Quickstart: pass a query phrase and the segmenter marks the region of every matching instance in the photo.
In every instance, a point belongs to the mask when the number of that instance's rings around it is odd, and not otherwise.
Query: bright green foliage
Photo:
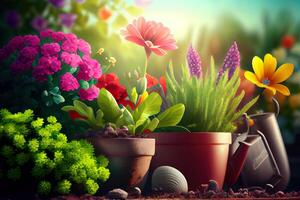
[[[49,195],[49,194],[51,191],[51,183],[47,181],[41,181],[38,186],[38,193],[42,195]]]
[[[182,66],[181,73],[181,77],[180,81],[177,81],[173,72],[172,64],[169,65],[167,76],[168,99],[172,104],[181,103],[185,104],[185,113],[179,125],[183,126],[192,131],[207,132],[205,131],[215,132],[219,131],[224,132],[233,132],[236,128],[234,122],[241,117],[243,113],[244,113],[255,104],[258,99],[258,96],[249,102],[242,108],[238,110],[239,105],[245,94],[243,90],[239,95],[237,92],[240,84],[239,73],[239,69],[235,72],[231,79],[228,80],[228,73],[224,73],[218,83],[216,81],[217,73],[216,75],[214,61],[215,60],[211,59],[211,68],[201,77],[199,79],[195,76],[191,77],[188,70],[188,67]]]
[[[71,182],[67,180],[63,180],[59,182],[57,188],[58,193],[62,194],[66,194],[70,193],[71,185],[73,184],[69,183]]]
[[[113,123],[116,127],[127,126],[130,134],[140,134],[147,130],[153,131],[157,128],[175,126],[181,119],[183,115],[184,111],[184,104],[179,103],[165,110],[164,112],[160,113],[162,102],[162,100],[159,94],[155,92],[148,94],[146,91],[143,96],[138,97],[135,87],[132,91],[132,94],[129,96],[136,97],[133,101],[131,97],[131,99],[136,108],[132,109],[129,107],[120,106],[122,107],[120,108],[113,96],[110,92],[103,88],[102,88],[99,95],[97,101],[99,109],[94,112],[93,108],[88,106],[82,102],[77,100],[74,101],[73,106],[65,106],[61,109],[67,112],[71,111],[75,111],[79,114],[86,119],[80,118],[79,120],[83,121],[90,125],[94,129],[99,129],[104,128],[107,123]],[[136,103],[140,100],[137,98],[144,98],[144,99],[140,104]]]
[[[3,108],[0,112],[0,128],[0,133],[1,137],[0,144],[0,157],[1,163],[0,168],[1,176],[0,178],[9,181],[18,181],[23,178],[30,178],[30,175],[38,183],[37,190],[39,194],[46,195],[52,193],[67,194],[71,192],[72,185],[83,185],[86,192],[92,194],[96,193],[99,187],[98,182],[104,182],[108,179],[110,174],[107,168],[108,160],[103,156],[95,157],[93,147],[85,141],[74,141],[68,142],[66,135],[60,132],[62,127],[57,121],[55,117],[51,116],[45,120],[41,118],[33,119],[33,114],[29,109],[23,113],[13,114]],[[24,133],[20,130],[26,130]]]
[[[91,179],[89,179],[87,180],[85,186],[86,184],[86,190],[89,192],[87,193],[94,194],[99,188],[99,187],[97,183],[93,180]]]

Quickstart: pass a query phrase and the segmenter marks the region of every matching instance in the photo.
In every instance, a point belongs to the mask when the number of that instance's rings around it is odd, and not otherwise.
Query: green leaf
[[[42,93],[42,97],[48,97],[49,95],[48,91],[46,90],[45,89]]]
[[[73,111],[75,110],[74,106],[68,106],[70,105],[66,106],[65,106],[61,108],[61,110],[66,112]]]
[[[127,128],[128,128],[128,132],[133,135],[135,135],[135,125],[128,125]]]
[[[122,114],[122,112],[117,103],[115,99],[112,94],[108,91],[106,89],[102,88],[98,97],[97,102],[99,107],[102,111],[104,115],[104,119],[108,122],[110,122],[114,123]]]
[[[98,127],[103,128],[104,126],[104,122],[103,118],[104,114],[103,113],[99,108],[96,113],[95,125]]]
[[[146,77],[144,77],[140,78],[137,82],[137,85],[136,90],[139,95],[141,95],[146,91],[147,87],[147,81]]]
[[[59,95],[60,93],[60,91],[58,87],[54,87],[53,89],[49,91],[49,93],[55,96]]]
[[[162,100],[159,94],[155,92],[154,92],[150,94],[136,109],[133,114],[134,121],[135,121],[138,123],[139,120],[143,120],[143,121],[150,116],[154,115],[160,112],[160,108],[162,103]],[[139,123],[141,123],[140,121]]]
[[[174,126],[178,124],[182,118],[185,109],[184,105],[180,103],[181,104],[177,104],[167,109],[162,113],[157,116],[159,117],[157,117],[159,121],[158,128],[163,127]]]
[[[55,95],[57,96],[53,96],[53,101],[57,104],[59,104],[65,102],[65,101],[64,97],[60,95]]]
[[[72,75],[73,74],[77,72],[78,68],[72,67],[71,67],[69,71]]]
[[[98,121],[102,121],[104,115],[102,111],[99,109],[98,109],[96,113],[96,120]]]
[[[136,88],[137,87],[134,87],[131,92],[130,98],[133,103],[136,104],[138,98],[138,94]]]
[[[146,128],[145,129],[145,130],[149,129],[147,130],[154,131],[158,126],[159,122],[160,122],[158,118],[153,118]]]
[[[74,104],[75,111],[78,112],[79,115],[84,116],[89,118],[93,114],[93,110],[92,108],[88,106],[84,103],[78,100],[74,100],[73,104]]]
[[[135,123],[133,119],[133,116],[132,115],[127,108],[124,107],[122,110],[123,110],[123,114],[122,115],[119,119],[116,124],[119,126],[123,126],[122,125],[126,126],[130,125],[134,125]]]
[[[89,83],[87,81],[81,80],[79,81],[80,85],[81,88],[86,90],[87,89],[89,88]]]

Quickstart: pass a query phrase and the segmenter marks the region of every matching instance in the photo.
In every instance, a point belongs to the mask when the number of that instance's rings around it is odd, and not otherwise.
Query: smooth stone
[[[188,186],[187,181],[183,174],[178,170],[173,167],[167,166],[161,166],[154,170],[154,171],[152,175],[152,191],[155,191],[155,187],[157,189],[161,189],[160,192],[171,193],[175,193],[180,194],[189,192],[188,191]]]
[[[127,199],[128,195],[129,194],[125,191],[121,189],[114,189],[110,191],[109,191],[107,195],[105,196],[109,199],[118,199],[123,200]]]
[[[140,188],[138,187],[133,187],[135,188],[130,188],[128,191],[128,195],[131,196],[137,197],[141,196],[142,192]]]

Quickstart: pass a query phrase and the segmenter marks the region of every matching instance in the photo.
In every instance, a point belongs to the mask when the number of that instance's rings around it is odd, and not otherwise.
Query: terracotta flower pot
[[[155,152],[155,139],[147,138],[90,138],[89,140],[93,145],[95,149],[96,154],[100,155],[99,154],[107,156],[109,160],[109,169],[111,174],[109,180],[104,184],[106,185],[105,189],[107,190],[115,188],[121,188],[125,189],[131,187],[138,186],[142,187],[141,183],[142,185],[149,169],[150,163],[153,156]]]
[[[212,179],[216,181],[221,188],[223,185],[226,172],[229,150],[229,146],[231,143],[231,133],[219,132],[196,132],[192,133],[151,133],[149,136],[156,139],[156,153],[152,160],[150,169],[154,171],[157,167],[165,165],[174,167],[183,173],[188,183],[189,190],[195,190],[202,184],[206,184]]]

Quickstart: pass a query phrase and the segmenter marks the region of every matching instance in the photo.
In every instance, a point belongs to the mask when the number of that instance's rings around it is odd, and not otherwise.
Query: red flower
[[[108,73],[110,74],[104,74],[98,79],[98,83],[96,85],[99,89],[104,88],[108,90],[114,97],[118,103],[123,105],[125,106],[129,103],[126,101],[127,95],[128,97],[126,89],[123,85],[120,84],[119,79],[116,74],[112,73]],[[122,104],[125,103],[126,103],[126,105]]]
[[[294,45],[296,41],[295,37],[291,35],[285,35],[281,40],[281,45],[286,48],[289,49],[291,49]]]
[[[87,119],[87,118],[80,115],[78,115],[80,114],[75,111],[69,111],[68,113],[70,118],[74,120],[77,119],[81,118],[82,119]]]
[[[165,94],[166,94],[167,91],[166,86],[166,81],[164,76],[160,77],[159,82],[158,79],[154,77],[149,74],[146,74],[147,84],[147,88],[151,88],[151,87],[156,85],[159,84],[161,85]]]

